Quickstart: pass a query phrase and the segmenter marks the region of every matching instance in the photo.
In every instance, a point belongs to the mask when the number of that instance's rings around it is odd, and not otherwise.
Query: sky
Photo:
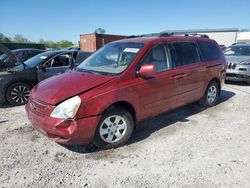
[[[0,0],[0,32],[7,36],[12,37],[16,34],[20,34],[32,41],[37,41],[40,39],[57,41],[62,40],[69,40],[75,43],[79,42],[80,34],[93,33],[95,29],[100,27],[105,29],[107,34],[128,35],[151,33],[160,32],[164,30],[181,29],[205,29],[228,28],[250,29],[250,0],[187,0],[118,0]]]

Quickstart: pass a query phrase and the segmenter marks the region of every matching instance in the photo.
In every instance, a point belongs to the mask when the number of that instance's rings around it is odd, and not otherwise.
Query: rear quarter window
[[[202,60],[205,61],[210,61],[215,60],[220,58],[221,54],[221,53],[218,47],[215,43],[211,42],[200,41],[198,42],[197,42],[201,52]]]

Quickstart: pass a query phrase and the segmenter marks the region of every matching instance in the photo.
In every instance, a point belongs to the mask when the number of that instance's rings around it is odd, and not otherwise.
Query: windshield
[[[224,52],[224,55],[229,56],[250,56],[250,46],[231,46],[227,48],[226,48]]]
[[[54,53],[49,52],[45,52],[40,54],[39,54],[25,61],[24,64],[28,66],[28,67],[32,67],[32,68],[37,66],[39,64],[46,61],[48,59],[54,55]]]
[[[1,56],[0,54],[0,60],[3,60],[8,57],[7,56],[6,54],[2,54]]]
[[[114,44],[109,44],[105,46],[96,52],[80,64],[75,70],[84,71],[97,73],[104,74],[119,74],[125,70],[131,63],[135,58],[144,45],[140,43],[112,43]]]

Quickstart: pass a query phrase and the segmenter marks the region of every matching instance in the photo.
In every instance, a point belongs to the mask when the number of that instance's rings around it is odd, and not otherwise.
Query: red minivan
[[[76,68],[65,73],[48,79],[35,86],[32,91],[26,109],[29,119],[37,130],[49,138],[61,144],[78,145],[92,142],[97,146],[103,148],[109,148],[118,147],[125,144],[129,139],[138,122],[184,105],[197,101],[207,107],[211,107],[217,102],[221,89],[221,82],[225,75],[226,63],[225,59],[219,46],[215,41],[204,37],[178,36],[173,36],[159,37],[144,37],[130,38],[113,42],[106,45],[100,49],[84,61]]]

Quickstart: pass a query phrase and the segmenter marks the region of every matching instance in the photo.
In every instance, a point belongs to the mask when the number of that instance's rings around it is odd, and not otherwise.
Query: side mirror
[[[150,78],[151,77],[157,72],[156,65],[152,64],[146,64],[142,65],[142,66],[138,72],[138,76],[146,78]]]

